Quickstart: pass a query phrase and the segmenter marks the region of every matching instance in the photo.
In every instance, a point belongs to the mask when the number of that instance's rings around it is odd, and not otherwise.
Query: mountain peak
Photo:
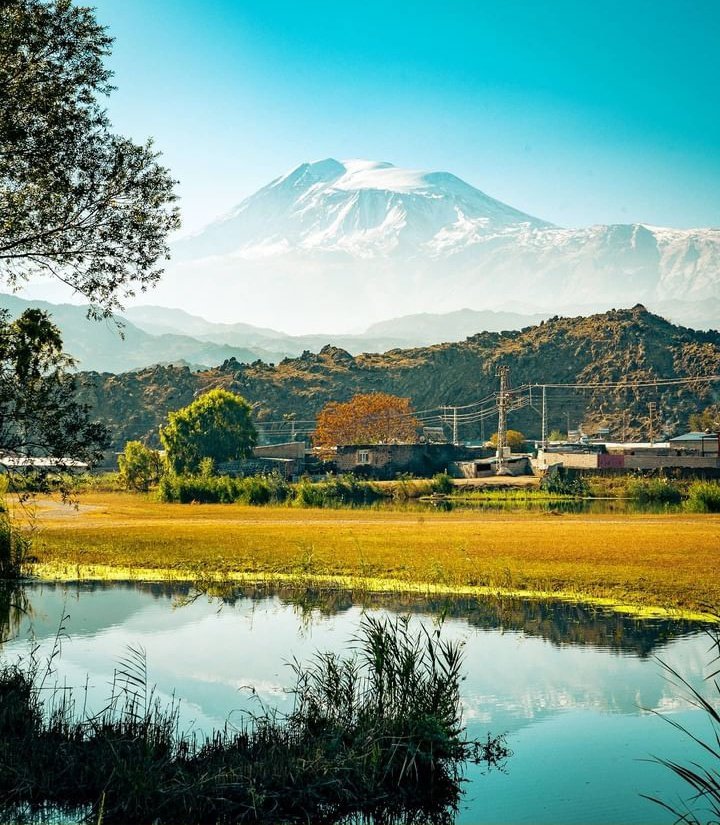
[[[662,230],[638,224],[564,229],[525,213],[495,199],[448,171],[424,171],[364,158],[340,160],[330,157],[302,164],[258,190],[223,218],[194,236],[172,245],[174,277],[168,302],[177,303],[180,275],[192,309],[203,309],[220,300],[227,306],[252,304],[255,318],[264,325],[305,331],[324,324],[328,310],[346,329],[357,323],[368,324],[393,315],[456,310],[463,305],[496,309],[510,293],[536,309],[551,310],[558,305],[588,305],[707,299],[720,297],[720,230]],[[210,276],[213,287],[204,294]]]

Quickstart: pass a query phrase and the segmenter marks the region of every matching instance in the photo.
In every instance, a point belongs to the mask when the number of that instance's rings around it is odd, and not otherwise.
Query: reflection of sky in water
[[[471,822],[669,822],[673,819],[639,797],[640,793],[671,795],[676,788],[664,770],[640,761],[652,754],[684,758],[694,754],[673,729],[646,709],[673,713],[682,722],[703,726],[703,716],[689,708],[680,691],[666,680],[656,659],[589,645],[555,644],[519,631],[479,630],[460,617],[445,620],[444,634],[465,640],[465,678],[462,694],[469,734],[478,737],[506,731],[514,754],[506,772],[479,777],[477,769],[469,769],[470,786],[458,821]],[[82,688],[89,673],[88,704],[98,710],[107,698],[115,666],[131,644],[147,650],[149,675],[160,699],[180,698],[183,724],[206,729],[237,718],[232,712],[244,708],[258,709],[258,702],[288,710],[292,701],[286,690],[293,682],[290,659],[308,660],[317,649],[347,652],[363,611],[357,606],[331,616],[313,610],[311,622],[302,620],[297,610],[276,598],[240,599],[232,606],[203,598],[174,609],[170,600],[130,587],[73,590],[39,585],[29,589],[33,629],[43,657],[49,652],[64,608],[69,617],[57,669],[57,681]],[[699,687],[708,658],[709,639],[701,633],[666,641],[654,652]],[[12,657],[28,650],[28,622],[24,623],[20,638],[5,646],[5,656]],[[432,617],[415,614],[412,621],[432,621]]]

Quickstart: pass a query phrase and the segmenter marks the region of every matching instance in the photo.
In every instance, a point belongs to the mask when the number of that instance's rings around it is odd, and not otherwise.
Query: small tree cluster
[[[257,432],[251,418],[251,406],[240,396],[223,389],[213,389],[199,397],[189,405],[168,415],[168,424],[160,429],[160,438],[165,449],[168,465],[176,473],[199,473],[204,460],[210,459],[215,465],[249,456],[257,440]]]
[[[506,432],[506,445],[514,452],[520,451],[523,447],[526,440],[524,434],[519,431],[508,429]],[[496,433],[491,436],[490,442],[493,446],[497,446],[498,434]]]
[[[128,441],[123,452],[118,458],[119,470],[123,482],[128,489],[142,492],[146,492],[153,486],[159,482],[163,467],[162,460],[159,452],[148,447],[139,441]]]
[[[357,394],[346,403],[330,402],[322,409],[317,418],[314,440],[317,446],[333,446],[345,444],[368,444],[402,442],[413,442],[417,440],[420,422],[414,415],[409,399],[383,393]]]

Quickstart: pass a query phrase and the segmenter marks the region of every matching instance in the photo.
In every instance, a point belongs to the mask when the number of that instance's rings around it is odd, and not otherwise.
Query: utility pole
[[[547,414],[546,391],[546,386],[542,384],[542,414],[541,437],[542,449],[547,450]]]
[[[498,402],[498,427],[496,459],[497,457],[496,475],[504,475],[507,469],[505,459],[505,455],[507,424],[507,377],[509,372],[509,368],[503,365],[498,368],[497,373],[500,379],[500,388]]]
[[[656,402],[648,402],[649,418],[649,436],[650,444],[654,444],[654,414],[656,406]]]
[[[456,447],[459,443],[458,434],[458,410],[457,406],[443,405],[441,409],[443,410],[442,419],[445,422],[449,421],[447,411],[451,408],[453,412],[452,421],[452,442]]]

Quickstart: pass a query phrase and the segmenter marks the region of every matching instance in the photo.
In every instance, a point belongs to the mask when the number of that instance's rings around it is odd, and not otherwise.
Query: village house
[[[349,472],[375,478],[393,478],[402,472],[421,477],[430,477],[439,472],[451,471],[457,462],[470,461],[487,455],[488,451],[480,447],[468,447],[446,443],[403,443],[348,445],[337,446],[332,452],[331,459],[339,473]]]
[[[628,471],[676,470],[699,471],[714,475],[720,471],[719,435],[715,434],[692,432],[661,442],[597,442],[593,441],[552,445],[545,449],[538,449],[536,465],[540,470],[559,465],[571,469],[583,470]]]

